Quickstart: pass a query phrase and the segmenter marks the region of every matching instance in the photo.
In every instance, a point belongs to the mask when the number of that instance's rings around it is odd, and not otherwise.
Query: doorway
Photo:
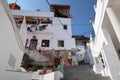
[[[30,47],[30,50],[38,48],[37,47],[37,45],[38,39],[31,39],[29,49]]]

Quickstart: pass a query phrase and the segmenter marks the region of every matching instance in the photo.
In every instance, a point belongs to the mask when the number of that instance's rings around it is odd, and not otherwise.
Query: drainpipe
[[[118,20],[116,15],[115,14],[115,13],[111,7],[107,7],[106,11],[110,20],[111,23],[115,32],[117,37],[118,37],[119,43],[120,41],[120,25],[119,20]]]

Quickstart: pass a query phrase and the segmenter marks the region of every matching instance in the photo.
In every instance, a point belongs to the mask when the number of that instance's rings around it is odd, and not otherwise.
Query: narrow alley
[[[74,66],[68,67],[64,69],[64,78],[60,80],[112,80],[108,77],[104,77],[100,74],[95,74],[94,71],[93,71],[91,66],[89,65],[77,65],[79,66]]]

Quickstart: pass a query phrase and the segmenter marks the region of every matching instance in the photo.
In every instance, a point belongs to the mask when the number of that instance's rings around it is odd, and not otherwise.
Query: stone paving
[[[104,77],[100,74],[95,74],[94,71],[93,71],[91,66],[89,65],[77,65],[79,66],[74,66],[68,67],[64,69],[64,78],[60,80],[112,80],[108,77]]]

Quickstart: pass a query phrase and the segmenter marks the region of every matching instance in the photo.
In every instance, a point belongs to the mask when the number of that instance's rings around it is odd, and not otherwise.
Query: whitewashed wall
[[[91,65],[94,65],[94,61],[92,53],[90,46],[90,45],[91,44],[87,43],[87,47],[86,51],[88,55],[89,61],[90,66]]]
[[[54,34],[55,38],[61,38],[68,39],[72,38],[71,24],[71,19],[69,18],[54,18],[53,20]],[[67,25],[67,30],[65,30],[63,29],[63,25]]]
[[[120,66],[120,62],[115,48],[114,44],[117,44],[112,42],[116,42],[111,40],[115,40],[110,38],[114,36],[110,35],[113,33],[111,31],[109,34],[109,27],[116,27],[109,24],[112,24],[110,23],[106,23],[105,20],[107,20],[106,17],[107,19],[106,14],[105,16],[107,6],[112,5],[112,4],[117,5],[113,3],[115,2],[111,0],[97,0],[97,3],[95,11],[96,11],[95,21],[93,25],[95,32],[96,36],[95,37],[95,41],[90,43],[91,49],[94,59],[95,63],[93,67],[93,69],[96,73],[100,73],[105,76],[111,76],[109,77],[113,80],[120,80],[120,75],[119,77],[120,70],[116,67]],[[102,68],[100,64],[97,64],[99,63],[95,61],[98,56],[101,51],[104,59],[105,64],[105,68]],[[104,22],[105,23],[109,25],[103,25],[103,20]],[[118,3],[117,6],[115,7],[118,7]]]
[[[54,50],[58,50],[61,49],[59,50],[63,49],[61,50],[65,49],[70,50],[72,48],[76,48],[75,41],[75,39],[71,38],[70,39],[60,38],[56,39],[58,38],[53,38],[52,35],[46,35],[48,36],[44,35],[46,36],[42,35],[36,35],[37,40],[38,38],[38,42],[37,49],[39,49],[39,48],[43,49],[43,47],[41,48],[41,45],[43,39],[50,40],[50,44],[49,47],[44,47],[45,51],[46,50],[48,49],[49,50],[56,49]],[[58,47],[58,40],[64,40],[64,47]],[[28,40],[29,38],[28,47],[30,43],[30,39],[32,39],[32,35],[27,36]]]
[[[6,70],[16,70],[20,68],[22,58],[23,54],[23,44],[22,46],[23,42],[22,44],[19,33],[18,34],[17,29],[13,20],[13,18],[10,12],[9,7],[6,0],[0,0],[0,24],[1,22],[0,33],[1,38],[0,41],[0,54],[1,52],[0,57],[0,76],[1,80],[10,80],[5,78],[8,77],[13,77],[13,79],[15,75],[9,76],[10,75],[5,75],[7,74]]]
[[[13,15],[19,15],[26,16],[30,15],[31,16],[43,17],[47,16],[45,17],[51,17],[52,19],[52,24],[49,24],[47,28],[45,30],[36,32],[28,32],[28,31],[26,32],[27,36],[27,37],[29,40],[32,39],[33,36],[35,35],[38,40],[38,44],[37,48],[41,48],[41,43],[43,39],[47,39],[50,40],[50,46],[48,47],[43,48],[46,49],[58,49],[56,50],[63,49],[68,49],[70,50],[72,48],[76,48],[75,43],[75,39],[72,38],[71,22],[71,19],[69,18],[60,18],[54,17],[53,13],[51,12],[42,12],[38,11],[40,12],[35,11],[31,11],[31,13],[27,13],[30,11],[13,11],[13,13],[12,11]],[[58,47],[58,40],[64,40],[64,47]],[[63,25],[67,25],[67,30],[64,30]],[[25,35],[25,32],[22,34]]]

